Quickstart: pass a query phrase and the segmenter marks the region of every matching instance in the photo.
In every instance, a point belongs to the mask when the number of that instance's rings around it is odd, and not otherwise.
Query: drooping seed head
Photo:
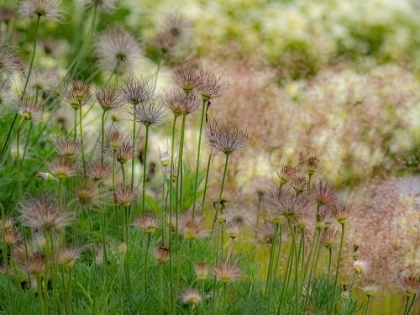
[[[135,157],[136,157],[136,151],[133,147],[131,142],[127,139],[126,139],[124,140],[123,140],[120,147],[115,152],[115,156],[117,161],[121,164],[125,164],[130,160]]]

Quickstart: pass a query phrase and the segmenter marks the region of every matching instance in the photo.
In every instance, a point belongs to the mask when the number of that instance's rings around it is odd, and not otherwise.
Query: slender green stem
[[[148,290],[148,276],[147,278],[148,272],[148,258],[149,254],[151,237],[151,233],[148,233],[147,239],[147,243],[145,256],[144,273],[144,282],[145,294],[147,294]]]
[[[44,306],[44,303],[42,295],[42,282],[40,277],[37,277],[36,280],[37,291],[39,304],[41,314],[44,315],[46,314]]]
[[[296,303],[295,314],[299,313],[300,296],[299,291],[299,279],[298,275],[299,271],[299,264],[298,251],[296,250],[294,251],[295,255],[295,286],[295,299]],[[296,240],[295,231],[292,227],[290,218],[288,218],[288,223],[289,227],[292,237],[292,241],[295,247],[296,247]]]
[[[163,284],[164,286],[163,277],[163,264],[159,264],[159,268],[160,282],[160,311],[161,315],[165,314],[164,313],[164,309],[163,305],[164,301]]]
[[[341,256],[344,240],[345,228],[345,224],[342,224],[342,231],[340,240],[340,244],[337,261],[335,278],[334,283],[333,293],[332,296],[330,310],[330,312],[331,314],[335,304],[335,298],[336,290],[338,279],[340,264],[341,260]]]
[[[162,208],[161,217],[161,221],[164,222],[166,222],[166,215],[167,205],[165,195],[166,180],[165,179],[165,170],[164,168],[163,173],[162,189],[161,204],[161,210]],[[164,240],[166,236],[165,234],[166,232],[165,227],[166,229],[166,224],[164,223],[162,225],[162,239]]]
[[[80,106],[79,113],[79,120],[80,136],[82,151],[81,149],[82,156],[82,160],[84,176],[86,179],[86,164],[84,150],[84,139],[83,132],[82,115],[82,111],[81,102],[79,102],[79,108]]]
[[[294,252],[295,248],[294,243],[292,242],[286,266],[284,278],[282,285],[282,288],[279,299],[279,306],[277,314],[279,315],[282,314],[282,310],[284,305],[286,304],[283,300],[286,289],[288,286],[292,267],[293,257]]]
[[[215,266],[217,266],[219,262],[219,255],[220,249],[219,251],[220,245],[220,243],[219,238],[220,240],[219,236],[216,241],[216,259]],[[216,298],[216,289],[217,279],[216,275],[214,275],[213,282],[213,302],[216,303],[215,296]],[[218,230],[220,235],[223,232],[221,228],[222,224],[222,222],[219,222]]]
[[[112,173],[112,186],[114,197],[115,198],[116,189],[115,182],[115,175],[116,157],[116,151],[114,151],[113,154]],[[117,236],[119,236],[119,228],[118,211],[118,207],[116,203],[116,200],[114,200],[114,208],[116,224]]]
[[[186,114],[183,114],[182,118],[181,131],[180,139],[179,152],[178,160],[177,177],[177,185],[176,183],[177,191],[177,195],[179,199],[179,208],[182,212],[183,208],[183,154],[184,140],[185,132]]]
[[[106,268],[108,260],[107,255],[107,217],[106,208],[103,200],[103,207],[101,215],[102,217],[102,231],[103,251],[103,259],[104,271],[106,275]],[[101,187],[103,187],[102,184]]]
[[[147,154],[148,146],[149,130],[150,126],[146,124],[145,129],[146,127],[145,136],[145,144],[143,152],[143,185],[142,190],[143,188],[142,201],[142,211],[145,212],[145,202],[146,188],[147,168]]]
[[[105,119],[106,111],[103,111],[102,115],[101,124],[101,163],[105,162],[104,161],[105,145]]]
[[[229,160],[229,154],[226,154],[225,157],[225,162],[223,175],[221,185],[221,189],[219,195],[216,211],[212,226],[211,234],[210,239],[212,236],[212,234],[214,230],[214,226],[220,211],[222,196],[225,182],[227,171],[228,164]]]
[[[409,315],[412,308],[415,300],[416,298],[417,293],[415,294],[414,295],[409,306],[407,311],[407,315]]]
[[[329,250],[329,256],[328,267],[328,271],[327,275],[329,278],[331,265],[332,257],[332,247],[330,247]]]
[[[213,149],[211,149],[208,159],[206,171],[206,176],[205,180],[203,196],[202,203],[202,210],[204,210],[206,196],[207,192],[208,182],[210,170],[211,161],[213,152]]]
[[[12,314],[16,314],[15,307],[15,299],[12,293],[11,281],[10,277],[9,266],[8,251],[6,243],[6,233],[1,233],[3,246],[2,251],[3,259],[3,263],[5,267],[7,280],[7,288],[12,308]],[[2,231],[6,231],[5,224],[5,220],[6,220],[4,208],[2,204],[0,203],[1,212],[2,226]]]
[[[135,187],[134,186],[134,182],[135,164],[135,159],[133,158],[131,162],[131,168],[132,166],[131,173],[131,188]],[[133,148],[136,148],[136,122],[134,119],[133,124],[133,133],[132,144]],[[144,159],[143,162],[144,164]],[[144,174],[143,176],[145,176]],[[142,211],[144,211],[143,209]]]
[[[31,134],[32,134],[32,131],[33,123],[31,119],[30,123],[29,130],[27,134],[26,143],[25,141],[24,151],[22,156],[22,160],[25,159],[26,155],[29,142]]]
[[[272,271],[274,259],[274,255],[277,237],[278,237],[279,224],[277,223],[276,222],[275,228],[274,235],[270,252],[269,265],[267,274],[266,285],[266,294],[268,291],[268,314],[272,313],[271,312],[271,299],[272,295],[271,288],[272,276]]]
[[[367,300],[365,308],[364,315],[367,315],[368,313],[369,305],[371,297],[370,295],[367,295]]]
[[[194,189],[193,204],[193,208],[192,213],[194,217],[194,215],[196,207],[196,196],[198,185],[198,178],[200,159],[201,145],[202,137],[204,122],[206,103],[205,99],[203,101],[201,115],[198,144],[197,150],[197,154],[196,166],[195,175]],[[210,156],[208,164],[210,164],[211,153]],[[203,205],[204,207],[204,203],[203,201]],[[203,199],[205,198],[204,196]]]
[[[18,181],[18,187],[19,197],[19,201],[22,201],[23,199],[23,195],[21,177],[21,171],[20,152],[20,132],[22,124],[23,123],[25,119],[23,117],[19,123],[17,130],[17,138],[16,143],[17,141],[16,156],[17,165]]]
[[[172,186],[173,181],[172,180],[173,176],[174,164],[174,154],[175,138],[176,124],[177,116],[174,116],[172,131],[171,148],[171,153],[170,172],[168,181],[169,183],[168,187],[169,191],[169,200],[170,198],[169,207],[169,220],[172,221],[173,211],[173,206],[174,190]],[[174,290],[173,275],[173,255],[169,255],[169,262],[170,266],[169,269],[169,275],[171,302],[171,309],[176,313],[176,305],[175,300],[176,298]],[[172,232],[169,228],[169,245],[172,249]],[[176,226],[178,222],[178,217],[176,214]],[[175,200],[175,204],[177,204],[177,200]]]
[[[318,252],[319,248],[321,231],[318,231],[318,233],[316,241],[315,249],[314,253],[310,270],[308,280],[308,287],[310,287],[310,284],[312,279],[313,273],[314,273],[316,269],[316,265],[318,254]]]
[[[72,304],[72,270],[70,267],[67,271],[68,280],[67,283],[67,288],[68,288],[66,293],[66,314],[71,315],[72,313],[71,302]]]
[[[310,249],[305,267],[303,278],[303,284],[304,284],[306,280],[306,276],[309,269],[309,265],[311,260],[314,248],[316,232],[317,232],[317,228],[316,225],[315,225],[311,242]],[[320,205],[317,205],[317,214],[319,213]]]
[[[57,271],[58,263],[58,256],[56,253],[53,258],[54,260],[52,264],[52,274],[53,294],[53,306],[54,314],[57,314],[58,298],[57,286],[58,284],[58,269]],[[53,255],[56,251],[54,248],[54,242],[52,233],[49,233],[50,241],[49,239],[50,244],[51,252]]]
[[[227,284],[228,283],[224,282],[224,292],[223,307],[223,314],[227,315],[226,314],[227,306]]]
[[[206,309],[205,304],[205,300],[204,296],[205,298],[204,292],[205,294],[204,287],[204,280],[201,280],[200,283],[200,289],[202,300],[202,305],[201,307],[202,311],[202,315],[205,315],[205,311]]]
[[[74,119],[73,134],[73,140],[76,141],[77,135],[77,108],[75,108],[74,111]]]

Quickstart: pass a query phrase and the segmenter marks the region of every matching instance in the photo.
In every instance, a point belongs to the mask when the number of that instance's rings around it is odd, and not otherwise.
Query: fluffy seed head
[[[45,275],[46,267],[46,259],[45,254],[38,252],[36,252],[28,257],[24,263],[23,267],[25,271],[35,278],[38,279]]]
[[[84,1],[87,5],[88,6],[97,8],[99,11],[108,13],[109,14],[115,11],[116,8],[115,5],[116,0],[84,0]]]
[[[371,297],[372,296],[377,292],[379,284],[375,279],[371,279],[367,281],[366,285],[360,288],[365,292],[366,295]]]
[[[192,92],[198,85],[199,87],[201,77],[199,72],[196,67],[195,67],[190,63],[186,63],[178,67],[173,70],[172,78],[174,82],[178,87],[182,88],[185,93],[188,94]]]
[[[360,275],[369,272],[370,267],[371,265],[370,261],[362,259],[360,259],[355,261],[354,260],[353,269],[355,273],[355,274]]]
[[[174,12],[176,13],[172,13],[165,17],[164,22],[163,28],[163,32],[168,34],[174,38],[176,43],[182,43],[187,41],[191,37],[192,31],[191,27],[191,23],[184,18],[179,12]]]
[[[239,277],[241,273],[241,271],[236,265],[220,263],[217,267],[214,268],[214,273],[216,276],[217,280],[224,283],[228,283],[233,281]]]
[[[209,146],[226,154],[229,155],[234,152],[245,148],[248,146],[247,139],[247,132],[243,133],[240,133],[237,127],[229,123],[223,124],[218,124],[216,120],[214,120],[208,124],[207,124],[204,136]]]
[[[352,211],[352,204],[343,202],[341,201],[342,202],[337,202],[333,204],[331,208],[332,214],[337,221],[341,225],[345,224]]]
[[[37,197],[32,197],[20,204],[19,210],[21,214],[20,219],[23,225],[47,232],[55,232],[68,225],[72,222],[73,216],[69,213],[61,210],[55,200],[50,196],[41,196]]]
[[[116,129],[111,127],[107,131],[105,135],[107,143],[107,145],[111,151],[115,152],[119,150],[119,149],[127,138],[121,132]]]
[[[172,93],[166,96],[165,103],[172,112],[175,117],[185,114],[189,114],[198,110],[200,106],[200,103],[196,101],[195,94],[191,93],[187,94],[182,91],[176,89],[172,91]]]
[[[204,228],[204,218],[200,216],[196,215],[193,217],[191,213],[187,213],[182,215],[182,216],[178,221],[178,226],[179,224],[178,231],[179,233],[184,235],[184,236],[187,240],[192,241],[206,236],[207,234]]]
[[[132,201],[133,201],[137,198],[137,194],[134,188],[131,188],[131,186],[123,185],[117,185],[115,189],[115,193],[114,195],[116,204],[121,207],[128,207],[130,206]]]
[[[314,157],[310,157],[308,160],[308,165],[307,173],[311,176],[313,176],[315,174],[318,167],[319,162],[318,158]]]
[[[260,224],[259,224],[255,232],[255,237],[257,242],[261,244],[271,245],[273,241],[275,229],[275,225],[271,222],[264,222]]]
[[[91,179],[95,181],[100,181],[104,179],[111,174],[112,168],[112,167],[108,162],[104,161],[105,162],[97,161],[89,161],[86,166],[86,170],[87,176]]]
[[[150,81],[142,77],[135,77],[134,75],[130,75],[125,81],[121,88],[121,95],[123,102],[136,106],[140,104],[146,104],[153,100],[153,93],[154,87]]]
[[[80,138],[72,139],[74,138],[64,137],[58,137],[56,141],[57,143],[57,148],[56,146],[57,153],[61,156],[68,158],[75,158],[77,154],[79,154],[82,150],[82,142]]]
[[[324,246],[325,248],[330,249],[335,245],[338,240],[340,236],[340,233],[334,228],[329,228],[323,232],[321,238],[321,242]]]
[[[135,225],[139,228],[145,231],[146,234],[153,234],[158,226],[159,226],[160,221],[156,214],[152,213],[143,213],[138,217],[137,217],[135,221]]]
[[[165,123],[166,113],[165,107],[161,103],[149,102],[149,103],[138,105],[140,106],[134,106],[132,114],[135,121],[145,125],[145,126],[149,126],[153,125],[155,126],[159,126]]]
[[[47,20],[55,21],[57,22],[61,19],[62,15],[62,11],[58,8],[60,1],[58,0],[27,0],[20,3],[19,9],[19,14],[23,17],[33,17],[31,16],[41,17]]]
[[[81,205],[84,206],[95,206],[99,204],[100,202],[100,193],[99,188],[96,182],[88,180],[86,181],[85,181],[77,187],[75,193],[77,202]]]
[[[181,297],[181,301],[185,304],[192,305],[190,306],[194,307],[200,302],[202,298],[199,292],[195,289],[187,289],[182,293]]]
[[[123,74],[128,72],[133,69],[142,56],[141,50],[135,38],[121,27],[119,26],[114,26],[107,29],[101,34],[99,36],[95,46],[95,54],[98,59],[98,65],[101,70],[108,73],[112,73]]]
[[[121,164],[124,164],[136,156],[136,151],[133,147],[131,143],[131,142],[126,139],[121,144],[121,145],[115,153],[116,160]]]
[[[205,102],[218,97],[221,96],[228,86],[222,82],[222,76],[217,77],[213,72],[204,70],[200,70],[200,81],[196,89],[200,93],[201,97]]]
[[[236,239],[240,231],[241,227],[241,225],[236,221],[230,221],[225,223],[226,227],[226,232],[229,236],[232,239]]]
[[[154,256],[158,263],[161,264],[165,263],[169,258],[170,252],[169,248],[166,248],[164,245],[160,244],[159,244],[155,252]]]
[[[411,297],[418,293],[420,288],[420,283],[418,274],[417,276],[400,277],[400,285],[404,292],[407,297]]]
[[[319,180],[316,184],[314,189],[313,191],[314,193],[314,197],[319,206],[320,206],[328,205],[333,203],[338,200],[338,195],[335,189],[327,182]]]
[[[195,266],[195,272],[198,280],[203,280],[207,279],[207,278],[209,274],[209,269],[206,263],[204,262],[200,262],[199,264]]]
[[[289,165],[283,165],[282,168],[280,175],[280,182],[282,185],[286,184],[291,181],[292,181],[296,178],[297,174],[297,170],[296,167],[293,167]]]
[[[97,100],[103,111],[115,110],[123,106],[124,104],[119,92],[115,89],[108,87],[109,88],[95,89],[95,95]]]
[[[21,237],[19,231],[14,227],[13,220],[9,218],[6,218],[4,222],[0,226],[0,242],[5,244],[5,245],[9,247],[13,246],[17,244],[21,241]],[[3,226],[4,224],[4,228],[3,230]]]
[[[37,121],[41,119],[42,113],[42,108],[38,100],[35,99],[30,97],[25,96],[20,102],[18,110],[18,112],[22,117],[22,118],[26,120]]]
[[[80,257],[81,249],[73,247],[68,247],[61,249],[58,254],[58,264],[59,264],[66,268],[72,268],[74,265],[76,260]]]
[[[70,86],[67,91],[66,95],[66,99],[69,104],[75,109],[78,109],[89,102],[91,98],[90,88],[90,84],[87,83],[83,81],[77,80],[73,80]]]
[[[59,180],[63,180],[74,175],[77,169],[77,165],[75,161],[71,159],[64,157],[56,157],[52,162],[48,164],[49,167],[52,174]]]
[[[9,75],[18,70],[19,70],[18,62],[17,61],[17,57],[16,57],[11,53],[9,48],[5,45],[4,44],[0,44],[0,74],[4,74]]]
[[[170,152],[167,150],[162,152],[158,146],[159,154],[159,160],[163,168],[167,168],[169,166],[170,162]]]

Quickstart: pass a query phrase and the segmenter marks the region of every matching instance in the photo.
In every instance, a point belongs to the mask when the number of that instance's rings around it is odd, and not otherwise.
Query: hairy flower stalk
[[[268,291],[268,312],[272,311],[271,310],[272,292],[272,288],[273,278],[276,276],[273,272],[273,267],[275,271],[277,266],[274,264],[275,258],[275,252],[276,242],[279,234],[280,224],[281,223],[276,223],[275,226],[274,234],[273,239],[271,245],[269,260],[269,264],[266,281],[266,295]],[[281,235],[280,233],[279,243],[279,249],[281,244]],[[280,255],[280,248],[279,253],[278,255]]]

